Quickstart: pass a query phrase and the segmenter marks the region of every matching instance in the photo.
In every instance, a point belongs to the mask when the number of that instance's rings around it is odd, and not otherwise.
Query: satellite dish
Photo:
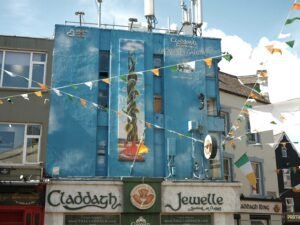
[[[206,159],[214,159],[216,157],[218,145],[217,144],[217,139],[214,137],[210,135],[208,135],[205,137],[204,144],[204,155]]]

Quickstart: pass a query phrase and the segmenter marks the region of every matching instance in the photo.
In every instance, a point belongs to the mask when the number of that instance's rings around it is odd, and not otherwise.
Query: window
[[[294,202],[293,198],[285,198],[286,207],[286,211],[290,213],[293,213],[294,211]]]
[[[226,136],[229,132],[230,128],[230,119],[229,112],[221,111],[220,113],[220,117],[224,119],[224,130]]]
[[[163,87],[164,85],[163,70],[160,70],[160,76],[153,76],[154,100],[154,112],[159,113],[163,113]],[[154,54],[153,57],[153,67],[155,68],[159,68],[163,67],[163,55],[159,54]]]
[[[105,79],[109,78],[110,62],[110,52],[108,51],[101,50],[99,53],[99,79]],[[98,103],[103,111],[105,111],[109,104],[109,86],[108,84],[103,82],[99,82],[99,88]]]
[[[40,144],[41,136],[41,126],[33,124],[6,124],[2,123],[0,126],[0,164],[26,164],[35,163],[39,162]]]
[[[231,182],[233,180],[232,177],[232,159],[227,157],[224,157],[223,164],[224,162],[224,178],[227,182]]]
[[[0,66],[1,70],[0,75],[0,87],[25,88],[39,88],[38,83],[45,83],[46,64],[47,58],[47,54],[43,53],[27,52],[5,51],[0,51]],[[18,76],[11,76],[11,72],[14,75]]]
[[[246,126],[247,140],[248,144],[255,144],[260,143],[260,137],[258,133],[251,133],[251,127],[249,118],[247,118],[246,122]]]
[[[263,190],[262,173],[262,163],[256,162],[251,162],[252,167],[254,172],[256,176],[256,189],[252,188],[252,194],[257,195],[263,195]]]
[[[291,171],[288,169],[282,169],[283,174],[283,178],[284,188],[287,189],[291,188]]]
[[[215,99],[209,98],[211,99],[207,99],[207,112],[208,116],[216,116],[217,114],[216,106],[216,102]]]
[[[281,151],[282,158],[287,158],[287,152],[286,143],[280,143],[282,144]]]

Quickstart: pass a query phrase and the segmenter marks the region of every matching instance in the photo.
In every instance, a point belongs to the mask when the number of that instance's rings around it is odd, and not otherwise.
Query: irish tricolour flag
[[[245,152],[235,163],[235,164],[242,172],[247,178],[249,182],[254,189],[256,189],[256,176],[254,172],[250,161],[246,153]]]

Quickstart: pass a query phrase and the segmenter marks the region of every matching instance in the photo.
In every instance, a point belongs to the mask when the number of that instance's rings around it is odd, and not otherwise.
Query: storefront
[[[43,225],[44,213],[44,207],[45,189],[44,185],[37,183],[30,183],[14,182],[15,184],[6,185],[4,182],[0,186],[0,224],[19,225]]]
[[[205,225],[215,225],[213,224],[223,225],[234,224],[234,213],[238,211],[240,206],[239,194],[240,188],[240,183],[212,183],[190,182],[170,182],[166,181],[162,183],[162,211],[161,220],[162,224],[166,224],[170,225],[173,224],[184,225],[188,224]]]
[[[123,209],[122,190],[122,182],[114,181],[52,181],[47,184],[45,215],[45,225],[89,225],[93,224],[98,225],[120,225],[120,216]]]
[[[241,200],[240,214],[236,215],[236,224],[239,225],[281,225],[282,223],[281,217],[282,213],[282,205],[280,200],[269,200],[263,199],[265,200],[257,199],[251,199],[243,200],[245,199]]]

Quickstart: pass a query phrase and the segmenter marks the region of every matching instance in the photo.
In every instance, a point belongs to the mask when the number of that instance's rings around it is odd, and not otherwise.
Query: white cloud
[[[269,93],[271,102],[276,102],[294,98],[300,97],[300,91],[298,83],[300,79],[299,69],[297,68],[300,63],[300,58],[292,51],[296,50],[288,47],[284,42],[276,41],[271,41],[264,37],[261,38],[257,46],[253,47],[238,36],[234,35],[227,35],[221,30],[208,28],[205,23],[203,34],[206,37],[214,37],[221,38],[222,50],[224,52],[228,52],[234,56],[230,63],[223,59],[219,64],[220,70],[233,75],[243,76],[241,75],[255,75],[257,70],[261,68],[260,63],[264,63],[264,67],[268,70],[269,78]],[[264,47],[268,45],[274,45],[274,47],[282,50],[282,55],[278,53],[272,54]]]

